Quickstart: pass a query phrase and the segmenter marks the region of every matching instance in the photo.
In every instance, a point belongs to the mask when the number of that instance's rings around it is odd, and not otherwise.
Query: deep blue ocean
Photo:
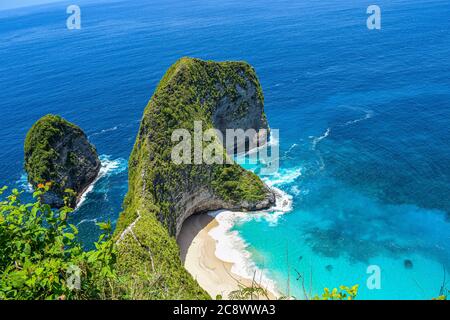
[[[289,272],[291,294],[303,299],[300,282],[296,280],[298,272],[304,276],[307,288],[318,294],[323,287],[360,284],[359,299],[397,298],[428,299],[438,296],[445,274],[450,288],[450,76],[450,2],[446,0],[377,0],[382,10],[382,30],[368,30],[366,9],[373,1],[330,0],[316,1],[171,0],[131,1],[77,1],[82,10],[82,30],[66,29],[66,2],[0,12],[0,83],[1,137],[0,184],[28,189],[23,168],[23,142],[27,131],[36,120],[48,113],[58,114],[82,127],[103,157],[102,176],[70,220],[78,226],[86,248],[99,235],[95,221],[116,221],[127,189],[127,161],[135,139],[143,111],[157,84],[169,66],[182,56],[219,60],[246,60],[255,67],[265,94],[265,107],[270,126],[280,130],[281,169],[277,175],[264,179],[293,197],[293,209],[276,220],[255,219],[237,224],[234,228],[246,242],[254,260],[286,292]],[[366,285],[368,265],[378,265],[381,269],[381,289],[371,291]],[[413,266],[405,267],[405,260],[410,260]]]

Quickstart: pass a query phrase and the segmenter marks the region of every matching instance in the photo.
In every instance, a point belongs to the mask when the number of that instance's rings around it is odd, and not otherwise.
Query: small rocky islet
[[[65,205],[74,208],[79,200],[82,194],[97,177],[101,167],[101,163],[95,148],[88,140],[86,135],[79,127],[56,115],[46,115],[37,121],[31,128],[27,134],[24,147],[25,161],[25,167],[28,177],[29,183],[35,188],[42,184],[51,183],[50,190],[43,195],[43,202],[55,208],[59,208]]]

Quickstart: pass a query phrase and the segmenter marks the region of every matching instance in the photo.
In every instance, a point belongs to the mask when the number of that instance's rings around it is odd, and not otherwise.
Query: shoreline
[[[271,187],[276,195],[276,205],[268,210],[253,212],[235,212],[224,210],[194,215],[185,220],[177,240],[180,250],[180,255],[183,265],[205,290],[214,298],[220,294],[223,299],[227,299],[230,292],[238,290],[240,284],[249,287],[255,282],[268,291],[269,299],[273,300],[282,296],[275,282],[267,276],[267,270],[260,269],[252,260],[246,244],[236,231],[231,231],[236,222],[250,219],[261,218],[272,224],[276,224],[282,215],[292,210],[292,197],[279,189]]]
[[[223,234],[222,223],[216,217],[221,214],[234,214],[228,211],[220,211],[207,214],[197,214],[190,217],[184,222],[182,229],[177,240],[180,250],[180,255],[183,265],[205,291],[214,299],[219,295],[223,299],[227,299],[230,292],[240,289],[240,285],[248,287],[252,286],[253,279],[267,290],[269,300],[274,300],[281,296],[277,291],[273,282],[265,277],[263,272],[253,265],[249,266],[254,268],[253,275],[236,272],[236,265],[241,263],[235,261],[238,259],[247,264],[249,257],[239,248],[235,248],[232,253],[227,247],[224,251],[220,243],[221,241],[214,238],[214,234]],[[267,297],[261,296],[255,298],[266,301]],[[232,237],[235,235],[231,234],[228,236]]]

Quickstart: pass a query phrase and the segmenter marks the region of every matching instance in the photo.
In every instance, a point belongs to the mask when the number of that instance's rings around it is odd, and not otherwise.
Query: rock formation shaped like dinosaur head
[[[171,66],[160,82],[144,113],[136,141],[129,162],[129,189],[124,204],[124,210],[117,221],[116,236],[118,247],[118,272],[145,287],[148,279],[157,276],[159,284],[171,299],[202,299],[208,296],[182,266],[179,255],[179,249],[175,241],[186,218],[193,214],[220,209],[247,211],[269,208],[275,201],[275,195],[254,173],[247,171],[232,161],[227,161],[221,164],[204,162],[196,163],[195,154],[189,146],[187,161],[178,163],[172,161],[172,152],[176,143],[172,141],[174,130],[181,129],[190,136],[195,134],[196,123],[202,122],[202,130],[214,129],[217,136],[221,133],[226,134],[226,129],[267,129],[267,122],[263,108],[263,94],[254,70],[249,64],[242,62],[224,62],[220,63],[189,58],[183,58]],[[230,159],[222,142],[216,139],[217,152],[225,158]],[[151,299],[159,297],[150,292],[144,296]],[[258,137],[254,135],[248,138],[254,141]]]
[[[263,93],[254,69],[246,62],[224,62],[220,63],[189,58],[182,58],[170,68],[158,86],[144,113],[136,143],[130,159],[129,168],[129,191],[126,204],[128,207],[144,207],[154,212],[160,222],[168,228],[170,235],[177,236],[185,219],[195,213],[221,209],[239,210],[244,211],[258,210],[270,207],[275,201],[274,195],[257,176],[234,163],[214,164],[195,164],[194,159],[191,163],[174,164],[170,157],[174,144],[171,140],[171,133],[176,129],[182,129],[194,135],[194,121],[202,121],[203,129],[214,128],[220,130],[226,138],[226,129],[253,129],[257,132],[268,127],[263,105]],[[257,136],[249,138],[256,140]]]

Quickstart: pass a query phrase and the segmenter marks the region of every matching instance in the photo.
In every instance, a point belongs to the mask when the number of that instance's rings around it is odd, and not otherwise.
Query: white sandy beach
[[[219,259],[216,255],[216,242],[209,233],[213,229],[219,225],[217,220],[208,214],[200,214],[189,217],[184,223],[177,241],[181,249],[181,258],[185,267],[205,290],[215,299],[217,295],[221,295],[223,299],[227,299],[230,292],[239,289],[239,283],[243,284],[246,286],[251,286],[251,279],[246,279],[233,273],[232,270],[233,264]],[[276,295],[269,292],[269,298],[274,299]]]

